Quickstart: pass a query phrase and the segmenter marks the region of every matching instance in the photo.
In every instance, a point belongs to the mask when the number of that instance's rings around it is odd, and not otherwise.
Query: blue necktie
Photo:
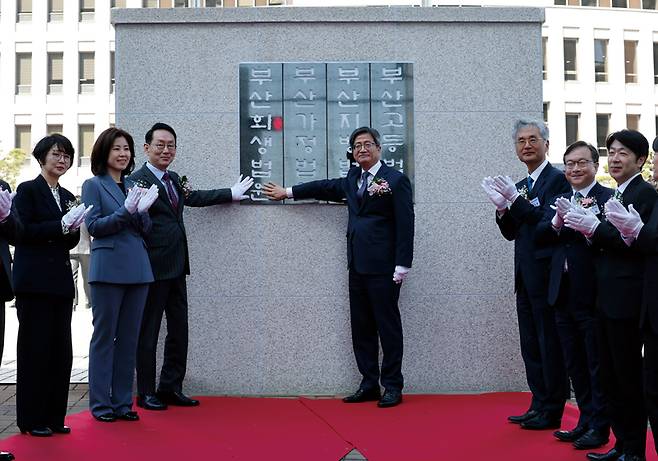
[[[575,199],[578,200],[584,198],[584,196],[580,193],[582,192],[577,191],[574,195]]]
[[[528,176],[527,179],[528,191],[532,190],[532,189],[534,182],[533,178],[530,176]]]
[[[361,179],[362,183],[357,192],[357,196],[359,200],[362,200],[368,185],[367,182],[368,184],[367,178],[368,180],[369,172],[367,171],[363,171]]]

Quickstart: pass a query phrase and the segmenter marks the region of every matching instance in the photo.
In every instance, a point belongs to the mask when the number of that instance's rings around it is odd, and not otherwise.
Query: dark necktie
[[[582,199],[583,198],[583,194],[582,196],[581,192],[577,191],[574,195],[575,199],[578,200]]]
[[[534,182],[533,178],[530,176],[528,176],[527,179],[528,191],[532,190],[532,189]]]
[[[618,200],[621,200],[622,196],[622,193],[617,189],[615,189],[615,191],[613,195],[613,199],[614,198]]]
[[[362,182],[360,187],[357,192],[357,196],[359,200],[362,200],[366,190],[368,186],[368,182],[367,180],[369,175],[369,171],[363,171],[361,179]]]
[[[166,187],[171,204],[176,211],[178,207],[178,199],[172,185],[170,176],[168,172],[165,172],[162,179]]]

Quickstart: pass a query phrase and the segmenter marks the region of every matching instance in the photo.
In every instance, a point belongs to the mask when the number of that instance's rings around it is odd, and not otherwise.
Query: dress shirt
[[[163,185],[165,187],[165,191],[169,191],[169,190],[166,183],[162,179],[165,173],[165,171],[163,171],[157,168],[148,162],[145,163],[147,167]],[[173,180],[171,180],[172,182],[172,187],[171,189],[176,196],[177,200],[181,198],[179,197],[175,186],[173,186]],[[170,177],[171,179],[171,174]]]

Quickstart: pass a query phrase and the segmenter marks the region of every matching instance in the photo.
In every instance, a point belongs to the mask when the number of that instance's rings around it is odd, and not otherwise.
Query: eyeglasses
[[[349,153],[350,152],[357,152],[364,148],[367,150],[369,150],[376,146],[377,146],[377,143],[367,141],[363,143],[358,143],[353,146],[354,147],[348,148]]]
[[[594,162],[592,160],[580,159],[582,160],[574,161],[569,161],[565,162],[565,166],[567,170],[571,170],[575,168],[576,166],[581,169],[586,167],[589,164]]]
[[[70,163],[71,161],[71,156],[68,154],[64,152],[58,151],[53,151],[49,153],[52,157],[58,161],[62,160],[66,163]]]
[[[150,144],[156,151],[161,152],[165,150],[165,148],[171,151],[175,151],[176,149],[176,145],[174,144],[169,144],[160,143],[156,144]]]
[[[516,142],[517,146],[522,147],[524,147],[528,142],[531,146],[535,146],[544,138],[529,137],[531,138],[519,138]]]

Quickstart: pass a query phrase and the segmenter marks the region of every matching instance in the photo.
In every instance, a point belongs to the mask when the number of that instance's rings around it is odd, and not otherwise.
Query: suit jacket
[[[548,303],[554,307],[558,299],[566,261],[568,269],[567,275],[569,280],[570,291],[569,296],[572,308],[594,309],[596,300],[596,286],[595,259],[597,251],[585,237],[579,232],[564,226],[557,233],[552,226],[551,221],[555,213],[552,209],[545,214],[544,219],[538,224],[536,232],[536,240],[539,245],[554,245],[554,250],[551,258],[548,291]],[[598,217],[603,219],[603,206],[613,194],[614,190],[596,183],[586,196],[594,199],[598,210]],[[559,195],[569,200],[572,196],[572,192]]]
[[[382,163],[374,181],[378,178],[388,181],[391,193],[370,196],[367,190],[361,203],[357,197],[357,181],[361,173],[361,168],[351,168],[345,178],[313,181],[293,187],[293,197],[297,199],[314,198],[320,200],[340,202],[346,199],[348,210],[347,251],[348,267],[361,274],[393,274],[396,265],[411,267],[413,255],[414,219],[411,184],[406,176]]]
[[[85,221],[90,234],[94,238],[91,245],[91,254],[88,281],[122,284],[150,283],[154,280],[146,247],[142,235],[148,233],[151,227],[151,221],[148,213],[131,213],[123,206],[126,196],[111,176],[103,175],[94,177],[84,182],[82,189],[82,200],[87,206],[94,205]],[[126,189],[132,185],[125,181]]]
[[[19,222],[16,218],[16,213],[14,208],[5,221],[0,222],[0,259],[2,266],[2,271],[0,271],[0,298],[5,302],[11,300],[14,296],[12,284],[11,265],[12,261],[9,249],[9,244],[15,244],[15,240],[19,232]],[[5,190],[11,191],[9,184],[4,181],[0,180],[0,187]]]
[[[36,179],[24,182],[18,186],[14,202],[22,230],[16,245],[13,275],[14,289],[17,294],[24,293],[46,294],[74,298],[74,289],[69,252],[79,241],[79,232],[75,231],[65,235],[62,231],[61,219],[67,212],[67,204],[74,202],[76,198],[72,193],[60,186],[59,190],[60,202],[63,210],[59,209],[44,176],[39,175]]]
[[[658,296],[656,296],[656,280],[658,280],[658,200],[656,200],[648,222],[644,225],[632,247],[637,248],[645,254],[645,268],[643,282],[643,291],[640,322],[642,327],[647,320],[654,334],[658,334]]]
[[[224,203],[233,201],[230,188],[210,190],[193,190],[186,196],[180,184],[180,178],[178,174],[172,171],[168,170],[179,197],[177,210],[172,206],[164,186],[148,168],[145,164],[127,179],[147,187],[155,183],[159,190],[159,196],[149,210],[149,214],[152,222],[152,229],[145,237],[152,269],[155,280],[163,280],[175,278],[190,272],[188,247],[183,218],[184,206],[202,207]]]
[[[611,319],[626,319],[639,318],[642,300],[644,269],[644,254],[634,245],[628,247],[615,227],[607,221],[603,221],[597,228],[591,239],[594,244],[600,249],[597,261],[598,299],[597,304],[605,316]],[[637,176],[634,180],[629,183],[622,195],[622,203],[626,207],[632,203],[641,217],[645,224],[649,219],[658,195],[652,186],[643,180],[641,176]]]
[[[537,224],[541,221],[552,203],[557,196],[571,191],[571,187],[562,172],[553,167],[549,162],[538,177],[528,195],[528,201],[519,196],[501,218],[496,214],[496,221],[503,236],[508,240],[515,242],[514,251],[514,263],[515,291],[524,285],[530,296],[545,296],[547,279],[547,269],[553,250],[553,245],[537,245],[535,241],[535,233]],[[516,184],[518,191],[527,184],[527,177]],[[534,206],[530,201],[538,199],[539,206]]]

